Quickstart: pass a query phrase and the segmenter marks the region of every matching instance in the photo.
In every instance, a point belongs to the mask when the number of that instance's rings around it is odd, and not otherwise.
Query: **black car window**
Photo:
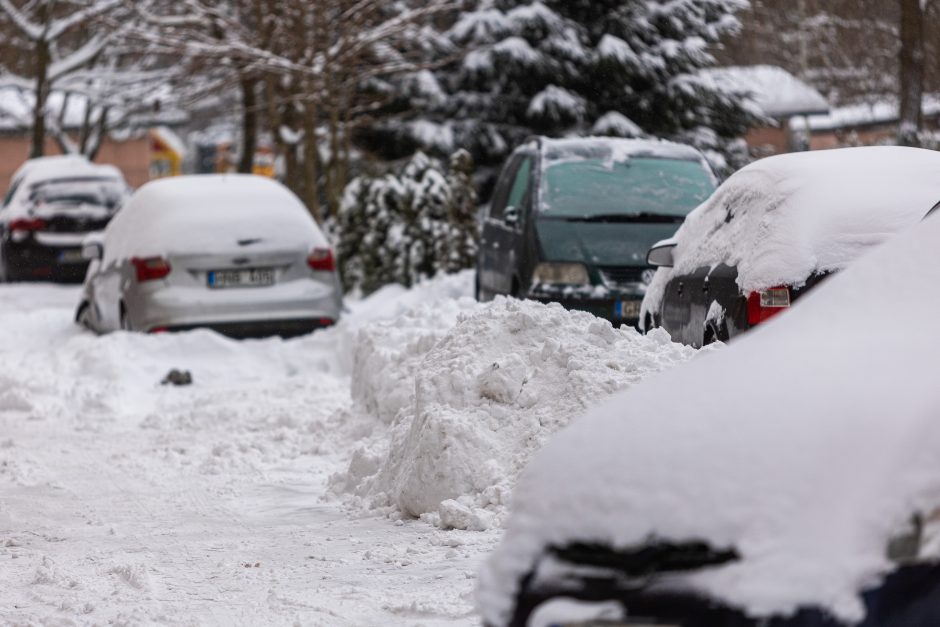
[[[20,185],[23,179],[21,178],[12,183],[6,195],[3,200],[2,205],[4,207],[8,206]]]
[[[507,165],[502,172],[496,185],[494,191],[490,205],[490,217],[497,220],[502,220],[510,190],[520,163],[522,155],[514,155],[510,159]]]
[[[531,157],[524,157],[518,168],[511,187],[506,207],[513,207],[520,211],[524,208],[524,204],[526,200],[529,188],[530,178],[532,167],[532,161]]]

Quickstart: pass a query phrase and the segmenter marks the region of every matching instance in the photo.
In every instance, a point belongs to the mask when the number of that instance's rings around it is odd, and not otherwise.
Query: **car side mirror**
[[[82,257],[87,260],[100,260],[103,255],[103,246],[101,242],[96,240],[91,241],[84,241],[82,247]]]
[[[509,226],[514,226],[518,224],[519,220],[519,211],[516,207],[512,206],[507,206],[504,211],[503,216],[504,223]]]
[[[662,243],[654,245],[649,251],[647,257],[647,263],[652,266],[657,267],[674,267],[674,259],[673,252],[677,244],[670,242],[668,243]]]

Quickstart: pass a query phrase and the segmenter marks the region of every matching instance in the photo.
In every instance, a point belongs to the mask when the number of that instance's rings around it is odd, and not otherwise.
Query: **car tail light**
[[[748,297],[748,321],[752,326],[765,321],[791,305],[791,295],[789,286],[780,286],[750,293]]]
[[[332,326],[336,323],[333,319],[329,318],[321,318],[317,321],[321,327],[328,327]]]
[[[38,218],[18,218],[11,221],[10,226],[11,231],[32,232],[45,229],[47,225],[46,221]]]
[[[328,248],[315,248],[309,255],[307,259],[307,264],[312,270],[319,271],[335,271],[336,264],[332,249]]]
[[[161,279],[167,276],[171,272],[171,267],[168,261],[162,257],[153,257],[141,258],[135,257],[130,260],[136,270],[136,277],[139,282]]]

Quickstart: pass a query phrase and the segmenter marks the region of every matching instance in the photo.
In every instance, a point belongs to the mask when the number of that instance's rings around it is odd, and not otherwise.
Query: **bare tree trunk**
[[[47,80],[50,61],[50,54],[48,43],[41,40],[37,45],[36,54],[36,65],[35,100],[33,114],[33,124],[30,154],[30,158],[42,157],[44,153],[46,132],[45,109],[49,88]]]
[[[92,161],[96,159],[104,138],[108,131],[108,117],[110,112],[108,107],[103,107],[100,113],[100,116],[94,129],[88,141],[86,146],[82,151],[87,158]]]
[[[922,101],[924,88],[925,70],[924,35],[924,11],[923,0],[900,0],[900,34],[901,44],[899,58],[900,65],[899,124],[897,141],[901,145],[915,146],[919,144],[918,134],[922,127]]]
[[[242,139],[241,154],[237,170],[240,173],[250,174],[253,170],[253,164],[257,146],[258,120],[258,107],[255,81],[244,76],[240,83],[242,95]]]
[[[320,207],[319,188],[319,155],[316,129],[317,111],[316,105],[308,102],[303,106],[303,127],[304,131],[303,144],[303,187],[304,193],[303,200],[317,223],[322,224],[323,220]]]

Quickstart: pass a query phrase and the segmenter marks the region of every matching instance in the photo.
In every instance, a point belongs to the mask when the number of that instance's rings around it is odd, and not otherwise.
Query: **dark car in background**
[[[112,166],[94,164],[81,156],[55,156],[28,160],[14,175],[0,210],[0,279],[7,281],[44,280],[82,282],[89,262],[82,255],[82,242],[89,233],[103,230],[127,197],[129,189],[119,170]]]
[[[841,270],[871,248],[922,220],[940,198],[940,152],[907,147],[861,147],[779,155],[756,161],[730,176],[708,201],[691,213],[672,239],[655,244],[647,260],[659,268],[642,304],[642,328],[661,326],[677,341],[697,347],[731,338],[766,321],[785,310],[830,275]]]
[[[665,141],[594,138],[556,140],[537,138],[516,149],[509,158],[499,178],[484,222],[477,268],[477,299],[488,300],[499,294],[559,303],[570,309],[584,310],[617,323],[636,324],[641,301],[655,271],[645,260],[650,245],[673,234],[688,212],[705,200],[716,187],[716,178],[702,154],[693,148]]]

